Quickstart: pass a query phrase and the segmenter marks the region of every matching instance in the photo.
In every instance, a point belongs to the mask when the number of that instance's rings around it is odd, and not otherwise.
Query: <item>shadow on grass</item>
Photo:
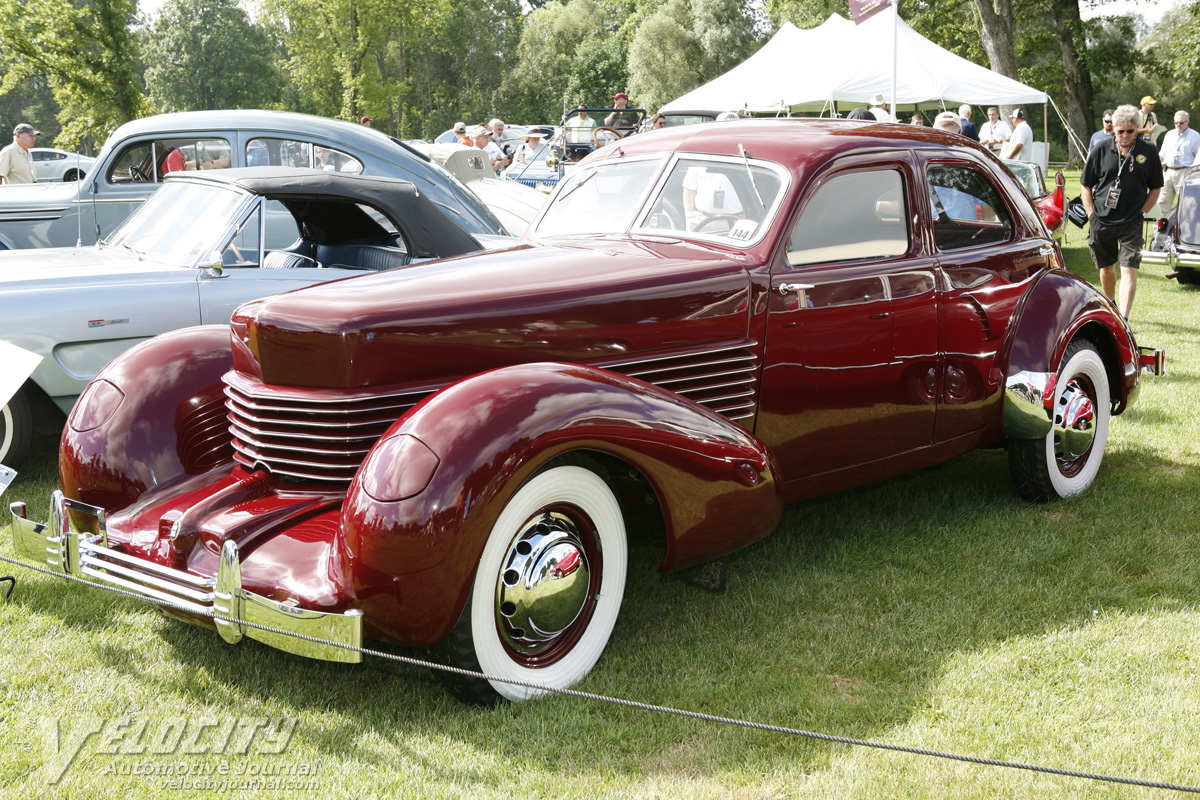
[[[1153,503],[1155,497],[1194,497],[1200,483],[1198,468],[1166,461],[1148,450],[1127,447],[1109,454],[1095,486],[1083,496],[1055,504],[1030,505],[1015,497],[1003,450],[982,451],[893,480],[790,506],[773,536],[729,558],[729,588],[722,596],[709,595],[653,570],[662,555],[657,543],[631,541],[631,571],[622,613],[611,645],[581,690],[851,737],[878,738],[922,708],[948,657],[1016,638],[1085,625],[1096,607],[1136,614],[1195,603],[1198,571],[1178,567],[1200,561],[1200,542],[1177,534],[1196,531],[1190,502]],[[322,714],[322,725],[297,730],[297,737],[324,756],[386,770],[421,769],[426,779],[491,788],[511,779],[502,765],[628,775],[722,772],[824,763],[831,748],[822,743],[645,714],[564,697],[484,711],[459,705],[425,669],[374,661],[351,667],[307,660],[249,641],[231,648],[212,632],[175,621],[147,619],[174,666],[167,677],[138,656],[138,645],[115,640],[92,646],[92,658],[174,707],[267,705],[283,714]],[[136,603],[48,580],[35,591],[22,585],[13,601],[83,632],[107,624],[115,609],[134,610]],[[413,736],[486,755],[464,767],[414,752]]]

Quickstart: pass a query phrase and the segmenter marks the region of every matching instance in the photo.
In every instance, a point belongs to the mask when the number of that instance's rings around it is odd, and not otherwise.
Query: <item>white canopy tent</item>
[[[893,35],[896,43],[896,107],[937,105],[947,107],[966,103],[983,106],[1047,103],[1047,94],[959,57],[921,36],[901,19],[893,31],[894,15],[882,12],[857,25],[836,14],[814,29],[801,30],[787,22],[758,52],[727,73],[661,107],[664,113],[698,110],[773,113],[808,112],[867,104],[875,93],[890,96],[893,76]]]

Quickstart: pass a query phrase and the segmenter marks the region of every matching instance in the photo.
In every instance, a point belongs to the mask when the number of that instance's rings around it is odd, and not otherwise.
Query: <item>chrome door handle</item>
[[[813,285],[798,283],[783,283],[778,288],[779,294],[786,294],[790,292],[802,292],[802,291],[815,288]]]
[[[1040,256],[1046,256],[1053,255],[1055,249],[1051,246],[1047,245],[1041,247],[1038,252]]]

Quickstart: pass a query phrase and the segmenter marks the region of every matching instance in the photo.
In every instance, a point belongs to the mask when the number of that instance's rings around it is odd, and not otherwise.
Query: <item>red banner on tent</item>
[[[855,24],[860,24],[872,16],[890,5],[890,0],[848,0],[850,12],[853,20]]]

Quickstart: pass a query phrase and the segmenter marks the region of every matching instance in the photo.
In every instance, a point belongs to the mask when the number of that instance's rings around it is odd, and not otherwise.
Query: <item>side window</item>
[[[274,166],[304,168],[312,168],[351,174],[361,174],[364,166],[358,159],[342,151],[303,141],[263,137],[250,140],[246,147],[246,166]]]
[[[225,266],[230,267],[258,267],[258,253],[261,228],[262,203],[258,203],[238,228],[233,237],[222,253],[222,259]]]
[[[928,174],[931,210],[934,220],[934,241],[939,250],[952,250],[991,244],[1008,240],[1012,235],[1012,221],[999,193],[991,182],[981,173],[965,167],[929,167]]]
[[[106,178],[109,183],[120,184],[135,182],[158,182],[170,172],[200,169],[220,169],[231,167],[231,149],[227,140],[218,138],[177,138],[138,142],[127,146],[113,161]]]
[[[820,187],[809,200],[797,222],[789,241],[787,257],[789,265],[798,266],[836,261],[891,258],[908,253],[910,242],[903,176],[897,169],[882,169],[838,174]]]

